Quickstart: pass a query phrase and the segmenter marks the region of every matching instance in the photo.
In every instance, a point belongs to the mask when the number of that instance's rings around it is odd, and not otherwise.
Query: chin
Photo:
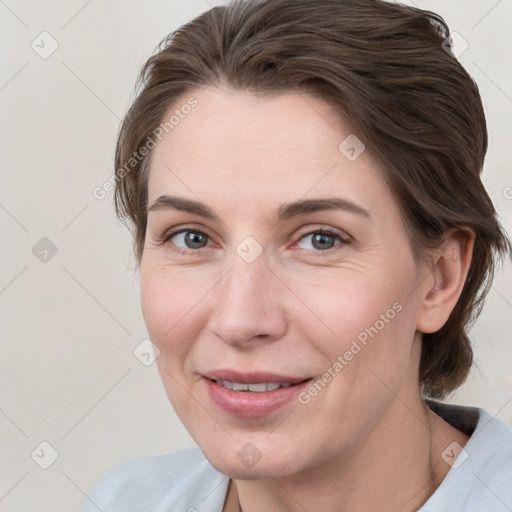
[[[292,474],[294,471],[288,468],[289,464],[284,463],[277,461],[263,461],[263,458],[252,465],[244,463],[237,459],[231,456],[225,457],[215,455],[211,457],[205,454],[213,467],[218,471],[234,479],[247,480],[268,479],[269,477],[276,478],[280,478]]]
[[[258,479],[279,478],[291,475],[300,470],[300,463],[297,457],[283,451],[279,451],[275,445],[256,440],[253,442],[239,439],[232,442],[233,449],[227,448],[220,450],[218,445],[210,446],[199,445],[211,465],[218,471],[232,478],[247,480]],[[262,447],[261,451],[257,446]]]

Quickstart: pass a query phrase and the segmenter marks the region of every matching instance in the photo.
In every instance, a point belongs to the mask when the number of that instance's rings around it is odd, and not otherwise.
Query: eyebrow
[[[155,200],[148,208],[148,212],[158,211],[168,209],[172,209],[182,211],[212,220],[220,220],[220,218],[208,207],[202,203],[197,201],[182,198],[174,196],[162,195]]]
[[[278,220],[288,219],[296,216],[328,210],[342,210],[362,216],[371,219],[371,214],[366,210],[352,201],[346,199],[335,197],[330,198],[323,198],[304,200],[284,204],[279,209],[278,216]]]
[[[278,221],[286,220],[297,216],[309,214],[321,211],[332,210],[343,210],[366,218],[371,219],[371,214],[366,210],[352,201],[346,199],[335,197],[330,198],[323,198],[303,200],[282,204],[278,211],[277,218]],[[148,208],[148,212],[170,209],[178,210],[202,217],[207,219],[219,221],[222,220],[209,207],[200,202],[179,197],[166,195],[162,195],[155,200]]]

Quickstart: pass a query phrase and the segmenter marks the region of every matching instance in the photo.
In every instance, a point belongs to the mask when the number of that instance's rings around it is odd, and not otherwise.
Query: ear
[[[471,229],[465,227],[451,231],[447,234],[440,248],[433,253],[432,268],[426,269],[427,275],[423,279],[421,286],[421,304],[419,309],[416,330],[423,333],[432,333],[441,329],[448,319],[460,296],[470,267],[475,239],[475,234]]]

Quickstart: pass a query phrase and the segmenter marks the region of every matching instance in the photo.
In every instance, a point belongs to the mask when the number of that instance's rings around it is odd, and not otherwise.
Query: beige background
[[[137,71],[164,35],[216,3],[212,0],[90,1],[54,1],[0,0],[1,69],[0,74],[0,138],[2,149],[0,204],[1,243],[0,296],[2,339],[0,365],[0,511],[75,511],[94,482],[114,465],[135,458],[162,453],[193,445],[168,403],[154,364],[146,368],[132,352],[147,335],[139,309],[137,273],[131,272],[130,237],[114,220],[110,194],[103,200],[94,199],[92,191],[111,176],[114,146],[120,119],[130,102]],[[489,121],[490,145],[484,179],[506,228],[512,233],[512,145],[509,140],[512,114],[512,0],[467,1],[415,0],[417,6],[439,12],[470,46],[459,58],[480,85]],[[512,325],[512,267],[508,262],[495,283],[482,316],[472,331],[478,364],[467,384],[449,400],[483,407],[512,425],[512,345],[509,332]],[[53,54],[43,59],[38,53],[51,50],[51,37],[38,35],[46,30],[59,45]],[[47,241],[38,242],[46,236],[58,251],[53,255]]]

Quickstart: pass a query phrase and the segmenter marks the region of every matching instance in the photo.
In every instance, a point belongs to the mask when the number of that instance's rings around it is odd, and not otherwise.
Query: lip
[[[293,401],[302,390],[309,384],[310,378],[290,377],[269,373],[242,373],[233,371],[223,370],[208,373],[203,379],[206,385],[209,397],[222,411],[231,415],[248,418],[254,418],[267,416],[280,409]],[[293,384],[292,386],[271,391],[260,392],[240,391],[233,391],[218,384],[213,380],[224,380],[241,383],[259,383],[268,382]]]
[[[244,373],[233,370],[224,369],[222,370],[216,370],[203,374],[203,377],[213,380],[222,380],[240,383],[244,384],[269,382],[282,384],[286,383],[295,384],[310,378],[311,377],[288,376],[267,372],[248,372]]]

